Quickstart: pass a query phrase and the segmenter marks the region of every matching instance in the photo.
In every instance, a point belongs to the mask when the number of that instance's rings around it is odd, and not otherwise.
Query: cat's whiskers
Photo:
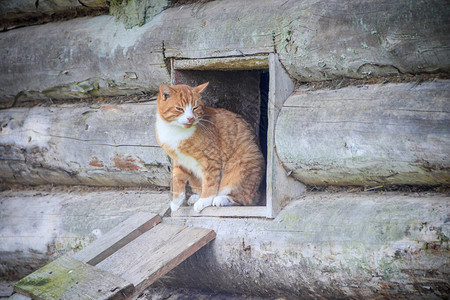
[[[199,120],[200,121],[196,124],[200,125],[200,126],[206,133],[211,135],[214,136],[215,134],[210,127],[205,124],[204,124]],[[214,125],[211,121],[210,123]]]
[[[207,119],[200,118],[199,121],[199,123],[203,122],[207,122],[215,126],[215,124],[211,121]]]

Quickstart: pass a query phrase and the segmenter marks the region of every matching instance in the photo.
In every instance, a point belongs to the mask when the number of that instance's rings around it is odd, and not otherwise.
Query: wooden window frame
[[[172,84],[175,84],[175,72],[178,70],[202,70],[225,71],[256,70],[269,70],[269,78],[268,115],[267,148],[266,187],[266,206],[243,206],[223,207],[219,208],[215,207],[208,207],[199,213],[195,212],[191,207],[180,207],[180,209],[172,214],[173,217],[252,217],[273,219],[287,202],[302,195],[305,191],[305,186],[301,183],[288,176],[281,163],[276,152],[275,141],[275,127],[278,115],[286,99],[294,92],[295,84],[291,79],[283,67],[275,53],[270,53],[265,55],[237,57],[198,59],[170,59]]]

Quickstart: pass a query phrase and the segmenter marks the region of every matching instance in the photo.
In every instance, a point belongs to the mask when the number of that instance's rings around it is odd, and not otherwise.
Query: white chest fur
[[[164,144],[168,146],[174,151],[177,157],[175,158],[178,164],[179,164],[190,171],[193,172],[196,177],[201,178],[202,176],[201,167],[197,160],[190,156],[186,155],[182,153],[178,150],[178,146],[180,142],[191,137],[196,130],[194,126],[190,128],[185,128],[169,123],[165,121],[157,114],[156,128],[158,136],[159,141]]]

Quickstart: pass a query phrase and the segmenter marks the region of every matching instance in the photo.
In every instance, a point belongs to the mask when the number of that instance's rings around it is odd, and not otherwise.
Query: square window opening
[[[268,115],[269,75],[268,70],[213,71],[209,70],[175,70],[175,75],[173,79],[173,84],[186,84],[190,86],[196,86],[206,82],[210,82],[207,88],[202,94],[202,99],[206,105],[216,108],[223,108],[238,114],[242,116],[251,126],[258,139],[260,148],[263,154],[266,166],[267,164],[267,137]],[[256,206],[266,206],[266,179],[264,175],[258,192],[259,196]]]
[[[206,105],[217,108],[223,108],[241,115],[252,127],[258,139],[266,164],[266,174],[263,178],[259,191],[259,200],[255,206],[238,206],[215,208],[206,208],[200,213],[195,213],[191,207],[182,207],[171,216],[180,217],[202,216],[215,217],[253,217],[274,218],[279,211],[288,201],[303,193],[305,189],[301,183],[290,178],[283,169],[276,153],[274,131],[279,109],[294,90],[295,85],[273,52],[266,56],[255,56],[205,59],[171,59],[170,64],[172,84],[184,84],[196,86],[209,81],[209,86],[201,95]]]

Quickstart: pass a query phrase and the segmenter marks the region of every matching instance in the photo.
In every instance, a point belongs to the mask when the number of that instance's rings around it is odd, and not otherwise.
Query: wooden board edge
[[[158,224],[162,222],[162,218],[156,214],[145,222],[115,242],[105,249],[101,249],[100,246],[104,240],[109,239],[111,234],[125,223],[129,222],[141,212],[128,218],[124,221],[109,231],[103,236],[89,245],[85,248],[73,255],[73,258],[94,266],[96,265],[117,251],[130,242],[138,237]]]
[[[135,289],[133,284],[129,283],[128,285],[116,291],[116,294],[105,299],[109,300],[127,300],[129,299],[136,294]],[[33,294],[19,287],[14,286],[14,292],[18,294],[19,294],[27,299],[48,300],[47,298],[43,298]]]
[[[29,297],[19,293],[15,292],[15,293],[8,297],[9,298],[3,298],[6,300],[6,299],[11,300],[29,300],[33,299]]]
[[[43,300],[42,298],[35,295],[34,295],[26,290],[21,288],[21,287],[14,285],[13,288],[14,292],[18,294],[22,295],[31,299]]]
[[[94,266],[102,261],[138,237],[158,224],[162,222],[160,215],[155,215],[155,216],[119,240],[110,247],[106,249],[88,261],[87,263]],[[129,217],[133,219],[133,216]]]
[[[136,291],[135,294],[140,294],[157,280],[166,274],[184,261],[204,246],[216,238],[216,234],[214,230],[209,230],[208,234],[204,236],[196,242],[189,248],[184,251],[169,263],[164,266],[156,272],[150,277],[145,280],[139,284],[135,286]]]
[[[176,211],[171,213],[171,217],[212,217],[235,218],[266,218],[267,212],[266,206],[245,206],[223,207],[208,207],[203,210],[199,213],[199,212],[194,211],[192,207],[184,206],[186,207],[181,207]]]
[[[76,274],[76,270],[81,268],[83,276],[78,278],[84,278],[86,272],[93,272],[94,276],[107,276],[109,282],[111,279],[114,283],[112,290],[104,291],[111,295],[99,298],[101,299],[123,300],[131,298],[135,293],[135,286],[126,280],[118,276],[81,261],[69,256],[64,255],[18,281],[13,286],[14,292],[33,299],[40,299],[44,300],[53,298],[49,297],[42,297],[21,286],[21,283],[27,286],[27,280],[33,285],[37,287],[46,284],[55,280],[56,279],[48,279],[44,276],[43,278],[41,274],[46,274],[46,276],[61,278],[61,271],[65,273],[64,277],[73,272]],[[57,287],[63,289],[64,293],[74,289],[73,286],[64,289],[64,285]],[[78,274],[74,276],[76,277],[81,275]],[[96,292],[100,294],[100,290]],[[74,281],[78,279],[71,279]],[[73,281],[70,285],[74,283]]]
[[[295,90],[295,83],[290,77],[281,63],[277,54],[271,53],[269,56],[269,87],[268,120],[267,155],[266,186],[267,219],[274,219],[285,204],[286,202],[296,198],[304,193],[306,189],[302,183],[288,176],[283,168],[276,149],[275,134],[278,116],[284,103]]]
[[[220,57],[212,58],[190,59],[173,59],[173,68],[177,70],[213,70],[217,71],[224,70],[228,71],[233,70],[254,70],[267,69],[269,68],[268,55],[254,55],[238,57]]]

